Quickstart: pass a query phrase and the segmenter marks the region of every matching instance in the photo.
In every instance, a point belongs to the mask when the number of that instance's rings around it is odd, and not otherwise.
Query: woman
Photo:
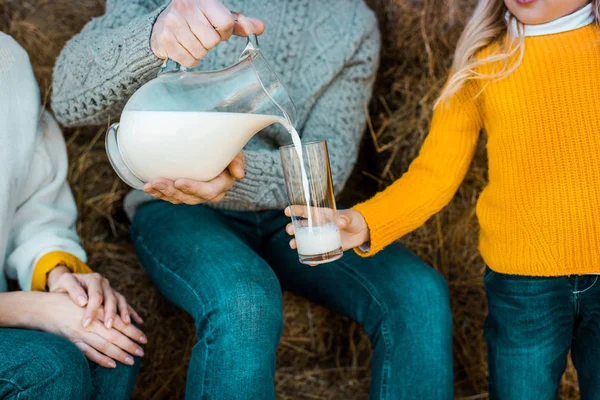
[[[128,399],[135,385],[139,364],[134,359],[144,354],[138,343],[147,343],[144,334],[131,323],[131,319],[139,323],[143,322],[121,295],[111,288],[107,280],[92,272],[84,263],[86,255],[79,242],[74,226],[77,217],[76,206],[66,180],[67,158],[65,143],[57,124],[49,113],[42,113],[39,92],[27,54],[11,37],[0,32],[0,159],[2,163],[0,174],[0,398],[39,399]],[[17,280],[22,291],[7,292],[7,278]]]

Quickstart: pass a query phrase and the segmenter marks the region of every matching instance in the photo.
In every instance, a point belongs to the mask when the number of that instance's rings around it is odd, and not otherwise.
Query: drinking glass
[[[326,141],[315,141],[297,145],[282,146],[280,152],[287,189],[298,252],[300,262],[312,265],[320,264],[334,261],[342,257],[343,252],[340,233],[336,223],[336,206],[327,147]]]

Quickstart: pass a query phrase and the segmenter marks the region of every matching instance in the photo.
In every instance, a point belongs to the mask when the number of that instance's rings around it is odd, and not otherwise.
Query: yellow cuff
[[[31,290],[38,291],[45,291],[47,283],[47,275],[51,270],[60,265],[65,266],[74,273],[89,273],[93,272],[87,265],[78,258],[70,253],[58,251],[54,251],[42,256],[36,264],[34,268],[31,285]]]

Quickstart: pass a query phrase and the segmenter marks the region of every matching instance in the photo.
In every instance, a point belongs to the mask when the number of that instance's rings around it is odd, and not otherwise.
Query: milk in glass
[[[339,229],[335,223],[330,223],[325,225],[309,227],[307,226],[302,226],[295,229],[295,236],[297,244],[298,253],[303,256],[311,256],[334,252],[342,248],[342,244]]]

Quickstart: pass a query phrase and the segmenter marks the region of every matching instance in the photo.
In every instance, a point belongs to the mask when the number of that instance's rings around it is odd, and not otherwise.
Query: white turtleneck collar
[[[593,23],[595,19],[592,8],[592,4],[590,3],[576,12],[575,12],[544,24],[534,25],[524,25],[524,36],[540,36],[560,33],[577,29]],[[512,35],[518,36],[518,30],[516,18],[512,18],[509,28]],[[511,12],[507,12],[507,21],[509,18]]]

